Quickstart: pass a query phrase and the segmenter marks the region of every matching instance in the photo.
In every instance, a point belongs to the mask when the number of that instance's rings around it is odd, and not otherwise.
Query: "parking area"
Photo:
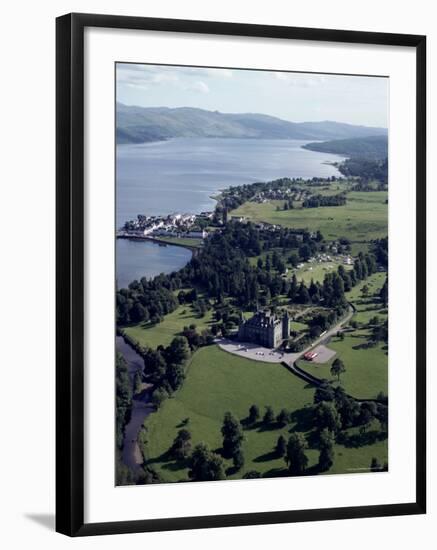
[[[319,345],[311,351],[317,355],[312,359],[312,361],[310,362],[320,364],[328,362],[331,359],[336,355],[335,351],[323,345]]]
[[[243,343],[243,344],[227,339],[217,339],[216,343],[225,351],[253,360],[258,361],[274,363],[279,363],[284,360],[284,353],[250,343]]]

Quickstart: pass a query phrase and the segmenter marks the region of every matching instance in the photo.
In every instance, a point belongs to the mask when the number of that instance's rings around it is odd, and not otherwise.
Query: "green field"
[[[243,451],[245,456],[245,465],[241,471],[229,477],[240,478],[247,470],[255,470],[268,475],[280,475],[285,473],[285,460],[275,457],[272,451],[280,433],[286,437],[294,430],[307,431],[306,421],[311,413],[310,408],[314,390],[279,364],[271,364],[253,361],[232,355],[213,346],[199,349],[193,357],[184,385],[174,396],[166,401],[157,412],[150,415],[145,421],[148,442],[144,450],[148,464],[158,470],[164,481],[188,480],[186,465],[167,458],[167,452],[184,420],[190,418],[186,428],[191,432],[194,444],[204,441],[212,449],[219,453],[222,441],[220,430],[225,412],[230,411],[240,420],[246,418],[250,405],[257,404],[263,413],[265,405],[271,405],[277,414],[282,407],[295,411],[295,423],[287,427],[277,428],[275,424],[272,429],[259,426],[244,431]],[[368,467],[373,456],[377,457],[383,464],[387,459],[387,449],[386,440],[359,448],[336,445],[336,461],[329,473],[346,473],[351,469]],[[311,447],[307,452],[312,467],[318,460],[318,451]],[[229,460],[227,467],[232,466]]]
[[[156,240],[165,243],[182,246],[190,248],[198,248],[203,246],[203,240],[199,238],[192,238],[164,237],[160,237]]]
[[[385,281],[387,274],[384,272],[379,272],[373,274],[364,281],[361,282],[350,291],[345,294],[348,301],[353,303],[357,310],[353,318],[356,321],[361,324],[367,324],[372,317],[378,317],[381,321],[385,321],[387,318],[387,311],[383,306],[377,297],[375,297],[379,292]],[[368,285],[369,293],[368,297],[363,297],[361,291],[364,285]]]
[[[173,312],[165,316],[163,320],[158,324],[142,323],[124,328],[125,333],[144,347],[150,347],[155,348],[160,345],[167,346],[175,336],[182,332],[184,326],[195,324],[198,332],[200,332],[209,326],[212,320],[213,311],[209,310],[204,317],[199,317],[194,311],[190,304],[185,304],[180,306]]]
[[[246,202],[237,209],[231,212],[231,215],[244,216],[254,221],[281,225],[285,227],[296,228],[306,228],[312,231],[320,230],[327,240],[332,240],[342,237],[346,237],[353,241],[366,241],[387,236],[388,205],[386,203],[388,192],[380,192],[351,192],[347,194],[347,203],[343,206],[285,210],[276,211],[276,207],[282,205],[284,201],[272,201],[265,203]]]
[[[324,278],[327,273],[331,273],[338,270],[338,267],[344,264],[342,262],[332,261],[331,262],[315,263],[305,263],[303,267],[298,269],[292,270],[289,271],[289,278],[291,278],[294,272],[296,275],[298,282],[303,281],[308,285],[311,281],[323,283]],[[344,265],[345,270],[349,270],[353,268],[351,266]]]
[[[379,343],[375,348],[363,349],[352,349],[356,346],[368,342],[368,333],[364,331],[356,331],[346,335],[343,342],[334,336],[328,347],[336,351],[337,355],[344,363],[346,371],[341,377],[341,384],[347,392],[354,397],[362,399],[368,399],[375,398],[379,392],[388,393],[388,362],[386,353],[383,349],[384,345]],[[330,367],[333,360],[326,363],[319,364],[302,360],[297,363],[306,371],[318,377],[336,382],[337,378],[330,375]]]

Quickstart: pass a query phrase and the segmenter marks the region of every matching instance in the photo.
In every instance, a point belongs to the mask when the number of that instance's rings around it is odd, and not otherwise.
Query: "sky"
[[[389,82],[387,78],[283,72],[172,66],[117,63],[116,74],[117,90],[117,102],[145,107],[193,107],[227,113],[262,113],[295,122],[328,120],[370,126],[388,127],[388,96]]]

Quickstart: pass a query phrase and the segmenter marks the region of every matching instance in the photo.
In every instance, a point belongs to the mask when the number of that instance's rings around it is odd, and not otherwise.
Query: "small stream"
[[[137,470],[141,465],[143,461],[142,455],[137,441],[138,435],[146,417],[155,410],[150,400],[153,387],[149,386],[133,398],[131,416],[129,423],[125,426],[124,445],[123,443],[122,457],[123,463],[133,471]],[[144,365],[143,359],[125,342],[121,336],[116,336],[116,348],[123,356],[127,363],[132,386],[133,385],[135,374],[138,369],[143,369]]]

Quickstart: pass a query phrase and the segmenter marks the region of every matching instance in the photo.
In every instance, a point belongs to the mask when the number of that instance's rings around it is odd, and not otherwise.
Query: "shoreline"
[[[191,246],[185,243],[171,242],[159,238],[140,235],[133,235],[125,234],[127,235],[117,234],[115,239],[122,239],[140,241],[146,241],[153,242],[158,245],[175,246],[179,247],[184,248],[192,252],[193,256],[196,255],[201,247],[193,245]]]

